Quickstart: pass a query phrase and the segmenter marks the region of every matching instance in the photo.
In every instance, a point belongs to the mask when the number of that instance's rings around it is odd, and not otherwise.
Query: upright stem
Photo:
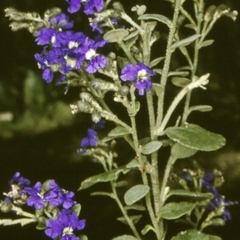
[[[137,230],[131,219],[128,215],[121,202],[119,198],[118,197],[116,190],[116,189],[113,183],[111,181],[111,185],[114,196],[114,198],[118,205],[124,217],[132,231],[135,236],[138,240],[141,240],[142,239]]]
[[[173,43],[174,39],[174,35],[176,31],[177,26],[177,22],[181,5],[182,0],[176,0],[174,12],[173,19],[170,30],[168,39],[166,52],[166,56],[165,60],[162,74],[161,79],[161,86],[163,90],[162,94],[159,96],[158,100],[158,104],[157,117],[155,129],[156,130],[158,129],[161,123],[163,116],[163,110],[165,91],[168,75],[170,64],[172,53],[171,47]]]

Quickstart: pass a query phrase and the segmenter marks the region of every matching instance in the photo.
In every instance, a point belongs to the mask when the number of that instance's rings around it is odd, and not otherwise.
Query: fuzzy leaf
[[[210,132],[205,129],[200,127],[200,126],[193,124],[187,124],[189,125],[178,127],[170,127],[166,129],[166,135],[172,140],[179,143],[184,146],[193,149],[203,151],[213,151],[218,149],[225,145],[226,140],[223,136]]]
[[[201,36],[200,34],[195,34],[191,36],[176,42],[171,46],[171,50],[173,51],[177,48],[179,47],[183,47],[188,45],[195,41],[195,40]]]
[[[212,199],[214,198],[213,194],[209,193],[194,192],[187,190],[182,189],[178,189],[176,190],[170,190],[168,194],[167,193],[167,198],[171,196],[179,196],[183,197],[194,198],[195,200]]]
[[[175,157],[174,158],[178,159],[182,159],[190,157],[194,155],[197,151],[197,150],[190,148],[184,146],[178,143],[175,143],[172,148],[171,151],[171,155]]]
[[[135,205],[125,206],[124,209],[127,210],[133,210],[144,211],[147,209],[143,206],[138,204],[133,204]]]
[[[108,134],[109,137],[119,137],[129,134],[129,131],[125,128],[121,126],[117,126],[117,127],[110,131]]]
[[[178,87],[181,87],[182,88],[186,86],[192,82],[187,78],[179,77],[173,77],[171,80],[172,84]]]
[[[187,202],[183,202],[175,203],[177,202],[172,202],[170,203],[166,203],[168,204],[164,205],[161,211],[161,217],[164,219],[173,220],[171,219],[176,219],[186,214],[191,211],[194,208],[195,204],[193,203]]]
[[[126,192],[124,196],[124,200],[127,205],[131,205],[133,204],[144,197],[149,191],[150,190],[149,186],[145,185],[137,185],[131,188]]]
[[[214,40],[208,40],[201,42],[201,44],[199,45],[199,49],[200,48],[212,45],[214,42]]]
[[[210,240],[209,236],[194,229],[192,229],[185,231],[181,232],[176,236],[170,239],[173,240]]]
[[[110,42],[120,42],[125,38],[128,36],[129,32],[127,30],[123,29],[114,29],[112,30],[111,30],[104,34],[103,38],[106,40],[108,40]]]
[[[197,106],[191,106],[189,110],[190,111],[194,111],[207,112],[212,110],[212,107],[208,105],[199,105]]]
[[[108,192],[95,192],[91,193],[91,196],[107,196],[113,198],[114,198],[112,194]]]
[[[97,183],[102,182],[107,182],[111,181],[116,180],[121,172],[125,174],[126,173],[130,170],[124,166],[117,169],[113,169],[113,170],[96,175],[88,178],[84,180],[81,184],[79,189],[77,190],[82,190],[88,188]]]
[[[165,59],[165,57],[159,57],[155,59],[150,62],[149,66],[150,68],[154,67],[159,63]]]
[[[117,237],[112,239],[113,240],[138,240],[134,237],[129,235],[122,235]]]
[[[75,204],[77,205],[74,205],[71,209],[72,212],[76,213],[77,216],[79,216],[81,209],[81,205],[79,204]]]
[[[171,26],[171,20],[164,16],[159,14],[145,14],[141,16],[137,19],[142,20],[156,20],[165,24],[170,28]]]
[[[150,231],[156,232],[154,231],[156,230],[152,227],[154,226],[152,226],[148,224],[149,225],[147,225],[143,228],[141,232],[143,236],[144,235],[146,234]]]
[[[147,145],[142,146],[142,151],[141,149],[142,154],[150,154],[158,150],[162,145],[162,143],[158,141],[153,141],[146,144]]]
[[[142,217],[142,215],[131,215],[133,216],[129,216],[129,217],[135,225]],[[125,218],[126,217],[121,217],[117,218],[117,220],[123,223],[128,225],[128,223]]]

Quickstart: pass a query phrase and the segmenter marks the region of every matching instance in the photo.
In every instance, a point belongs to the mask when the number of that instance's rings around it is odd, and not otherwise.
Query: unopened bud
[[[10,202],[2,202],[0,208],[1,212],[6,213],[11,211],[12,209],[12,203]]]
[[[119,2],[114,2],[112,5],[113,9],[120,12],[124,12],[125,11],[123,5]]]
[[[62,12],[60,8],[54,8],[50,9],[47,9],[49,10],[45,11],[44,15],[44,19],[47,20],[50,18],[55,16],[61,13]]]
[[[91,106],[88,102],[82,101],[78,101],[77,105],[78,109],[78,111],[87,113],[91,113],[93,110]]]
[[[101,114],[98,112],[94,111],[91,116],[92,120],[94,123],[98,123],[101,119]]]
[[[127,86],[123,86],[119,89],[118,93],[122,96],[124,96],[128,95],[129,91],[129,88]]]

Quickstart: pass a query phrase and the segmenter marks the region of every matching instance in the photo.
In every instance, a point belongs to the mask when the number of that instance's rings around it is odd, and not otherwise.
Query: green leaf
[[[137,19],[142,20],[156,20],[167,25],[170,29],[171,25],[171,20],[164,16],[165,15],[155,14],[145,14],[141,16]]]
[[[88,237],[86,235],[82,235],[82,234],[78,236],[81,240],[88,240]]]
[[[171,50],[173,51],[177,48],[186,46],[190,44],[195,41],[195,40],[201,36],[200,34],[195,34],[191,36],[176,42],[171,46]]]
[[[138,240],[134,237],[129,235],[122,235],[117,237],[112,239],[113,240]]]
[[[115,198],[114,197],[111,193],[107,192],[94,192],[90,194],[92,195],[90,196],[107,196],[111,198]]]
[[[208,235],[209,239],[210,240],[221,240],[223,239],[218,236],[212,235]]]
[[[125,128],[121,126],[117,126],[117,127],[110,131],[108,134],[109,137],[119,137],[129,134],[129,133],[128,129]]]
[[[209,199],[213,199],[214,195],[211,193],[192,192],[192,191],[182,189],[179,189],[175,190],[170,190],[169,193],[168,193],[166,198],[170,197],[171,196],[178,196],[192,198],[198,201],[200,200]]]
[[[223,136],[210,132],[205,129],[200,127],[200,126],[193,124],[187,124],[189,125],[178,127],[170,127],[166,129],[166,135],[172,140],[179,143],[184,146],[197,150],[204,151],[213,151],[218,149],[225,145],[226,140]]]
[[[213,44],[214,42],[214,40],[208,40],[201,42],[199,45],[199,49],[203,47],[209,46]]]
[[[79,189],[77,190],[82,190],[88,188],[97,183],[102,182],[107,182],[111,181],[116,180],[121,172],[125,174],[126,173],[130,170],[124,166],[117,169],[114,169],[110,171],[99,174],[88,178],[84,180],[81,184]]]
[[[127,30],[123,29],[114,29],[112,30],[111,30],[104,34],[103,38],[106,40],[108,40],[110,42],[120,42],[125,38],[128,36],[129,32]]]
[[[144,211],[147,209],[143,206],[138,204],[133,204],[135,205],[125,206],[124,209],[127,210],[133,210]]]
[[[212,107],[208,105],[199,105],[197,106],[192,106],[189,108],[189,112],[194,111],[207,112],[212,110]]]
[[[210,240],[209,236],[194,229],[190,229],[192,230],[186,230],[188,231],[181,232],[176,236],[170,239],[173,240]]]
[[[150,154],[157,151],[162,145],[163,144],[159,141],[153,141],[146,144],[147,145],[142,146],[142,151],[141,149],[142,154]]]
[[[169,220],[176,219],[186,214],[191,211],[195,206],[195,204],[194,203],[186,202],[180,202],[178,203],[174,202],[170,202],[172,203],[168,203],[165,205],[163,207],[160,214],[163,219],[167,219]]]
[[[190,157],[194,155],[197,151],[196,149],[189,148],[182,145],[178,143],[175,143],[172,148],[171,151],[171,155],[176,159],[182,159]]]
[[[137,30],[132,32],[122,40],[126,41],[130,39],[134,38],[139,35],[139,31]]]
[[[173,72],[169,72],[168,75],[169,76],[180,76],[184,77],[189,75],[189,72],[185,71],[171,71]]]
[[[131,205],[133,204],[144,197],[148,193],[150,189],[148,185],[137,185],[131,188],[126,192],[124,196],[124,200],[127,205]]]
[[[172,84],[178,87],[181,87],[182,88],[186,86],[192,82],[187,78],[179,77],[173,77],[171,80]]]
[[[159,63],[165,59],[165,57],[159,57],[155,59],[150,62],[149,67],[151,68],[155,66]]]
[[[131,215],[133,216],[129,216],[129,217],[135,225],[142,217],[142,215]],[[117,218],[118,222],[119,220],[120,222],[128,225],[128,223],[125,218],[126,217],[121,217]]]
[[[77,216],[79,216],[81,209],[81,205],[79,204],[75,204],[77,205],[74,205],[71,209],[72,212],[76,213]]]
[[[150,231],[156,232],[154,231],[156,230],[152,227],[154,226],[152,226],[148,224],[149,225],[147,225],[143,228],[141,232],[143,236],[144,235],[146,234]]]

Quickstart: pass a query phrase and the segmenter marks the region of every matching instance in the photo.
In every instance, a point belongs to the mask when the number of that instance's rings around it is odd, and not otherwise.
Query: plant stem
[[[134,223],[133,223],[131,218],[128,216],[127,212],[124,208],[117,194],[117,192],[113,182],[111,182],[111,186],[113,194],[114,194],[114,198],[118,205],[124,217],[132,231],[135,236],[138,240],[141,240],[142,239],[139,234],[136,228],[135,227]]]
[[[182,0],[176,0],[172,24],[170,30],[168,39],[166,52],[166,56],[165,60],[162,74],[160,83],[163,90],[162,94],[159,96],[158,100],[158,104],[157,117],[155,129],[156,130],[158,129],[161,123],[163,117],[164,99],[165,95],[165,91],[170,64],[172,52],[171,47],[173,43],[174,39],[174,35],[177,27],[177,22],[181,5]]]

